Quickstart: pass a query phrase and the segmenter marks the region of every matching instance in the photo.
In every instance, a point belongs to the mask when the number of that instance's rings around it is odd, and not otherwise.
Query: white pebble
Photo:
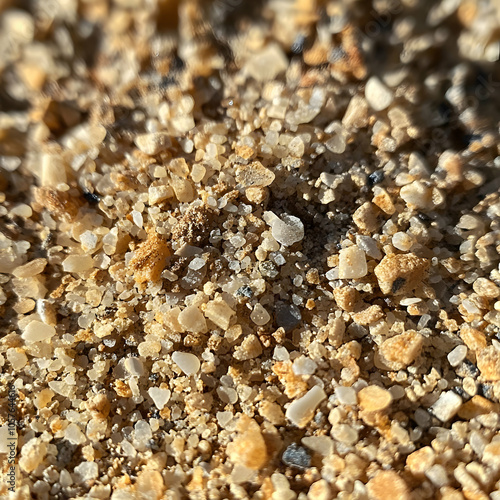
[[[29,323],[25,328],[21,336],[25,341],[30,342],[36,342],[45,340],[49,339],[55,335],[56,331],[54,327],[52,326],[36,320]]]
[[[378,77],[374,76],[367,81],[365,88],[365,96],[368,103],[375,111],[380,111],[385,109],[392,103],[394,99],[394,94]]]
[[[178,351],[175,351],[172,355],[172,359],[183,372],[188,376],[193,375],[199,371],[200,367],[200,362],[199,358],[195,355],[190,353],[186,353]]]
[[[297,217],[286,214],[284,214],[280,219],[271,212],[266,212],[266,214],[272,214],[268,221],[271,227],[272,236],[274,237],[277,242],[286,246],[290,246],[302,240],[304,236],[304,227],[302,221]]]
[[[69,255],[62,263],[62,267],[65,272],[73,272],[77,273],[86,271],[94,267],[94,265],[92,257],[88,255]]]
[[[356,392],[352,387],[338,386],[335,390],[335,394],[338,399],[340,403],[347,405],[352,406],[357,404],[357,396]]]
[[[459,365],[465,358],[467,354],[467,346],[463,345],[457,345],[447,356],[447,358],[451,366],[455,367]]]
[[[448,391],[442,393],[436,402],[430,408],[432,412],[437,418],[443,422],[446,422],[452,418],[457,413],[460,408],[462,404],[462,399],[459,395],[452,391]]]
[[[317,368],[317,364],[311,359],[304,356],[301,356],[295,360],[292,366],[293,372],[297,375],[313,375]]]
[[[368,272],[365,253],[355,245],[341,250],[339,256],[339,279],[357,279],[365,276]]]
[[[257,303],[254,307],[254,308],[251,314],[250,313],[250,318],[256,325],[260,326],[264,325],[268,323],[270,319],[270,316],[266,309],[259,303]]]
[[[97,462],[82,462],[74,468],[74,476],[76,484],[80,484],[97,478],[99,474],[99,470]]]
[[[129,357],[125,360],[124,364],[125,368],[131,375],[141,377],[144,373],[144,368],[142,363],[138,358],[134,357]]]
[[[310,420],[314,417],[314,412],[319,405],[327,396],[323,389],[318,386],[314,386],[302,397],[292,402],[286,411],[286,418],[292,422],[292,423],[300,428],[305,427]]]
[[[162,410],[166,404],[169,400],[171,395],[171,391],[167,389],[164,389],[156,387],[152,387],[148,389],[148,393],[158,409],[158,410]]]

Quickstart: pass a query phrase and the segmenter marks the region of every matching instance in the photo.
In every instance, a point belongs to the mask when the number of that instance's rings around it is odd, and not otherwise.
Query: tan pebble
[[[486,414],[499,411],[499,405],[494,403],[483,397],[478,395],[474,395],[469,401],[463,403],[458,412],[458,416],[466,420],[471,420],[479,415]]]
[[[327,324],[325,328],[328,338],[329,343],[334,347],[339,347],[342,343],[345,331],[345,321],[341,318],[335,318]]]
[[[262,354],[262,346],[257,336],[253,334],[246,336],[240,346],[236,347],[233,357],[239,361],[243,361],[256,358]]]
[[[312,484],[309,489],[307,497],[308,500],[329,500],[333,499],[333,495],[330,487],[327,481],[323,479],[320,479]]]
[[[378,186],[373,187],[374,196],[372,200],[372,203],[382,210],[385,214],[389,215],[393,215],[396,209],[392,200],[390,196],[386,190]]]
[[[473,287],[474,291],[479,295],[486,298],[490,299],[498,297],[500,294],[500,288],[496,284],[489,280],[485,278],[479,278],[473,282]]]
[[[406,465],[412,474],[416,477],[420,479],[425,478],[425,472],[433,465],[435,461],[435,457],[436,453],[430,446],[426,446],[407,456],[406,461]]]
[[[222,329],[227,330],[229,326],[231,318],[236,312],[230,308],[224,300],[220,299],[208,302],[204,312],[206,317]]]
[[[397,335],[386,340],[382,344],[379,349],[379,354],[384,364],[391,370],[400,370],[413,363],[420,353],[423,345],[423,336],[412,329],[402,334]]]
[[[370,202],[366,202],[362,205],[354,212],[352,217],[354,222],[358,227],[362,231],[370,233],[374,232],[379,228],[380,224],[377,213],[378,209]]]
[[[483,459],[487,464],[496,468],[497,470],[500,466],[500,442],[497,441],[490,443],[485,447],[483,455]]]
[[[418,257],[412,253],[407,254],[392,254],[386,255],[374,270],[376,276],[381,290],[384,294],[401,295],[409,293],[419,285],[425,277],[430,265],[427,259]]]
[[[361,325],[368,325],[374,323],[383,317],[384,315],[382,308],[378,305],[373,305],[363,309],[363,310],[352,315],[352,320]]]
[[[435,206],[433,199],[433,189],[420,181],[415,181],[402,187],[400,191],[400,196],[407,204],[410,208],[417,209],[433,209]]]
[[[291,361],[279,361],[274,364],[272,369],[280,381],[285,387],[285,393],[287,397],[292,398],[304,393],[307,389],[307,384],[301,376],[296,375],[293,371]]]
[[[256,161],[246,166],[241,165],[237,168],[236,177],[237,182],[241,184],[244,187],[265,187],[270,185],[274,181],[275,175],[272,171],[266,168],[259,162]]]
[[[253,149],[249,146],[245,145],[238,146],[238,144],[235,148],[235,153],[240,157],[243,159],[247,160],[251,158],[254,154],[255,153]]]
[[[47,264],[47,260],[44,258],[37,258],[23,265],[18,267],[13,271],[13,275],[19,278],[26,278],[34,276],[42,273]]]
[[[133,274],[136,282],[141,283],[158,280],[165,266],[167,257],[171,254],[167,243],[158,235],[154,231],[148,235],[147,240],[135,251],[133,256],[129,263],[129,268]]]
[[[370,500],[388,500],[389,497],[392,500],[410,500],[411,496],[406,483],[395,471],[386,470],[388,471],[381,471],[372,479],[366,485]]]
[[[55,189],[46,187],[42,188],[36,188],[34,194],[36,202],[38,203],[41,209],[45,208],[55,217],[67,221],[71,221],[75,219],[79,209],[79,204],[75,197],[73,197],[68,191],[59,191]]]
[[[392,402],[392,394],[387,390],[375,385],[371,385],[360,390],[358,394],[358,399],[359,407],[363,410],[370,412],[382,411],[388,408]]]
[[[227,454],[232,462],[255,470],[259,469],[266,465],[268,460],[268,455],[265,441],[262,435],[260,427],[256,421],[243,414],[238,421],[238,434],[234,441],[227,446]]]
[[[260,204],[265,202],[269,195],[269,189],[265,187],[248,187],[245,191],[245,195],[251,203]]]
[[[275,402],[263,401],[259,407],[259,414],[274,425],[282,425],[286,422],[284,413],[281,406]]]
[[[477,362],[477,366],[481,373],[482,378],[487,381],[496,381],[500,380],[500,352],[493,346],[489,346],[480,351],[476,352]]]
[[[338,287],[333,290],[333,294],[338,306],[345,311],[350,312],[354,311],[356,305],[360,299],[359,294],[355,288],[351,287]]]
[[[177,319],[182,327],[187,331],[198,333],[204,333],[207,331],[207,327],[205,318],[202,312],[194,305],[192,305],[187,307],[179,314]]]

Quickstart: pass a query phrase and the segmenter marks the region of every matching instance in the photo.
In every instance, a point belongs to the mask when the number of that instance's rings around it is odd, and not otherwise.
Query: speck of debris
[[[295,467],[301,469],[307,469],[311,464],[311,457],[308,450],[304,447],[301,446],[296,443],[292,443],[287,447],[282,456],[282,460],[284,464],[290,466]]]

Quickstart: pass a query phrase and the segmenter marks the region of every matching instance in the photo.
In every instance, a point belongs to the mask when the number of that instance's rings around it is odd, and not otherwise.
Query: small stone
[[[158,235],[154,231],[148,235],[147,240],[141,244],[139,248],[135,251],[133,256],[130,260],[128,266],[134,276],[134,279],[137,283],[152,282],[159,280],[162,272],[166,264],[166,260],[171,254],[167,243]]]
[[[304,237],[304,227],[302,222],[299,218],[284,213],[280,218],[271,212],[265,212],[265,219],[271,227],[272,236],[274,237],[277,242],[285,246],[290,246],[301,241]]]
[[[372,203],[382,210],[385,214],[389,215],[393,215],[395,213],[396,209],[393,202],[391,197],[385,189],[378,186],[375,186],[373,189],[374,196],[372,200]]]
[[[183,372],[188,376],[196,374],[200,368],[200,362],[199,358],[195,355],[190,353],[175,351],[172,355],[172,359]]]
[[[467,346],[464,345],[460,345],[456,347],[447,355],[447,358],[451,366],[455,367],[457,366],[466,358],[467,354]]]
[[[292,366],[293,372],[297,375],[313,375],[317,368],[317,364],[311,359],[304,356],[300,356],[294,361]]]
[[[479,278],[473,282],[473,287],[474,291],[480,296],[490,299],[496,298],[500,296],[500,288],[496,284],[489,280],[485,278]]]
[[[418,257],[412,253],[407,254],[390,254],[385,256],[379,264],[375,267],[374,272],[378,280],[379,286],[381,290],[384,294],[400,295],[407,294],[416,288],[422,281],[425,277],[430,265],[427,259]]]
[[[27,278],[32,277],[39,274],[43,272],[47,264],[47,260],[44,258],[39,258],[31,261],[23,265],[16,268],[13,272],[13,276],[20,278]]]
[[[335,390],[335,394],[340,403],[346,405],[351,406],[356,405],[358,401],[356,391],[351,387],[338,386]]]
[[[372,76],[367,82],[365,88],[365,96],[368,103],[373,110],[380,111],[385,109],[390,106],[394,99],[394,94],[378,77]]]
[[[74,468],[74,476],[76,484],[81,484],[85,482],[85,481],[89,481],[97,478],[99,474],[98,464],[95,462],[82,462]]]
[[[227,330],[229,326],[231,318],[235,313],[227,304],[226,302],[221,299],[217,300],[213,300],[207,303],[206,307],[204,312],[206,317],[218,326],[224,330]]]
[[[388,500],[388,493],[389,491],[391,500],[408,500],[410,498],[410,493],[406,483],[395,471],[388,470],[379,471],[376,476],[369,481],[366,486],[370,500]]]
[[[286,418],[299,428],[304,428],[313,418],[316,409],[322,401],[326,399],[326,392],[318,386],[314,386],[302,397],[293,401],[287,409],[285,414]]]
[[[9,348],[6,353],[7,360],[11,364],[12,368],[16,371],[20,370],[26,366],[28,359],[23,349],[17,348]]]
[[[477,366],[481,373],[481,375],[485,381],[496,381],[500,380],[500,352],[493,346],[486,346],[483,350],[476,352],[477,362]]]
[[[282,327],[286,332],[292,331],[296,326],[298,326],[302,319],[302,316],[299,309],[296,305],[292,304],[288,304],[283,302],[278,302],[276,305],[276,309],[275,316],[278,327]]]
[[[308,500],[330,500],[333,498],[332,491],[328,482],[324,479],[320,479],[312,484],[311,485],[308,492],[307,497]]]
[[[154,132],[156,133],[142,134],[137,136],[134,140],[137,147],[144,153],[148,155],[155,155],[171,146],[171,141],[167,134],[160,132]]]
[[[372,202],[365,202],[352,214],[352,219],[361,232],[366,233],[373,233],[377,231],[380,225],[378,214],[379,212]]]
[[[288,60],[280,46],[276,43],[271,42],[266,45],[265,48],[251,56],[244,67],[245,72],[251,77],[260,82],[274,80],[277,76],[288,68]]]
[[[462,399],[459,395],[452,391],[448,391],[441,393],[438,399],[430,408],[430,409],[434,416],[442,422],[446,422],[453,418],[459,410],[462,405]]]
[[[415,181],[402,187],[400,191],[400,196],[408,205],[411,208],[417,209],[432,210],[435,206],[433,199],[433,189],[420,181]]]
[[[358,441],[359,437],[359,433],[354,428],[347,424],[337,424],[332,427],[331,435],[335,440],[348,446],[352,446]]]
[[[496,469],[500,467],[500,441],[495,441],[486,445],[484,450],[483,457],[483,461],[487,464]]]
[[[262,346],[257,336],[253,334],[249,334],[251,335],[246,336],[241,344],[235,348],[233,357],[239,361],[243,361],[256,358],[262,354]]]
[[[148,190],[148,199],[149,205],[154,205],[160,203],[165,200],[174,196],[174,190],[169,186],[165,185],[155,186],[151,185]]]
[[[409,455],[406,459],[406,464],[409,469],[414,476],[421,479],[425,476],[425,472],[434,464],[436,452],[429,446],[426,446],[414,452]]]
[[[460,331],[460,336],[467,347],[473,351],[481,351],[487,346],[487,341],[485,335],[480,331],[476,329],[472,328],[466,324],[462,324]]]
[[[27,473],[33,472],[44,460],[47,453],[47,445],[39,438],[33,438],[23,444],[20,451],[21,455],[19,459],[19,467]]]
[[[86,231],[80,235],[80,242],[82,246],[82,249],[86,252],[94,250],[97,244],[98,240],[98,236],[94,233],[88,230]]]
[[[237,435],[233,442],[227,446],[227,454],[233,463],[247,467],[254,470],[260,469],[267,464],[269,459],[266,444],[262,435],[259,424],[254,420],[243,414],[238,421],[237,430]]]
[[[365,276],[368,273],[365,253],[355,245],[341,250],[339,256],[339,279],[357,279]]]
[[[499,409],[499,405],[490,401],[482,396],[475,395],[468,401],[463,404],[460,408],[458,412],[458,416],[466,420],[470,420],[480,415],[491,413],[493,412],[498,413]]]
[[[308,451],[305,447],[301,446],[296,443],[292,443],[287,447],[282,456],[282,460],[285,465],[292,466],[301,469],[307,469],[311,464],[311,457]]]
[[[365,308],[365,309],[352,315],[352,318],[354,322],[360,325],[369,325],[374,323],[383,318],[384,314],[382,308],[378,305],[375,304]]]
[[[55,335],[56,331],[54,327],[41,322],[36,320],[29,322],[25,328],[21,336],[26,342],[37,342],[49,339]]]
[[[382,411],[388,408],[392,402],[392,394],[387,390],[375,385],[370,385],[360,390],[358,394],[359,407],[363,410],[370,412]]]
[[[71,272],[78,273],[86,271],[93,268],[94,266],[93,260],[91,256],[87,255],[69,255],[62,263],[62,267],[65,272]]]
[[[288,150],[291,156],[298,158],[300,158],[304,155],[305,147],[304,143],[301,137],[297,136],[292,139],[288,145]]]
[[[379,349],[379,354],[382,361],[390,370],[399,370],[405,368],[412,363],[420,354],[423,344],[423,336],[412,329],[402,334],[397,335],[386,340],[382,343]]]
[[[412,246],[414,242],[412,237],[406,233],[402,232],[398,232],[393,235],[392,240],[392,245],[397,249],[403,251],[409,251]]]
[[[269,322],[271,318],[269,314],[265,308],[259,303],[257,303],[254,307],[254,308],[251,314],[250,313],[250,318],[256,325],[261,326],[265,325]]]
[[[166,404],[169,400],[171,395],[171,391],[167,389],[163,389],[158,387],[152,387],[148,389],[148,393],[158,409],[158,410],[162,410]]]
[[[253,187],[266,187],[272,184],[275,178],[275,174],[270,170],[266,168],[259,161],[255,161],[247,165],[242,165],[237,168],[236,175],[236,181],[246,188]]]
[[[129,374],[133,376],[140,377],[144,374],[144,367],[142,361],[135,357],[127,357],[124,363],[125,368],[129,373]]]
[[[203,314],[198,307],[192,305],[187,307],[179,314],[177,318],[179,323],[185,330],[196,333],[203,333],[207,332],[207,326],[205,318]]]
[[[344,286],[333,289],[333,294],[336,302],[339,307],[345,311],[350,312],[354,311],[357,303],[359,302],[360,298],[359,294],[355,288],[351,287],[345,287]]]

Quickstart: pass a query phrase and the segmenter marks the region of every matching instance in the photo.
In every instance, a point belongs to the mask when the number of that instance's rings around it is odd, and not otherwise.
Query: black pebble
[[[88,191],[84,191],[83,194],[84,197],[86,201],[90,204],[98,204],[100,201],[100,196],[94,193],[92,193]]]
[[[292,466],[297,468],[304,469],[310,467],[311,461],[311,457],[308,450],[304,447],[301,446],[296,443],[293,443],[287,447],[282,456],[282,460],[285,465]]]
[[[253,292],[250,286],[246,285],[244,285],[237,290],[236,293],[237,296],[244,296],[248,298],[250,298],[253,296]]]
[[[385,175],[383,171],[382,170],[378,170],[368,175],[367,182],[367,184],[371,187],[384,181]]]

